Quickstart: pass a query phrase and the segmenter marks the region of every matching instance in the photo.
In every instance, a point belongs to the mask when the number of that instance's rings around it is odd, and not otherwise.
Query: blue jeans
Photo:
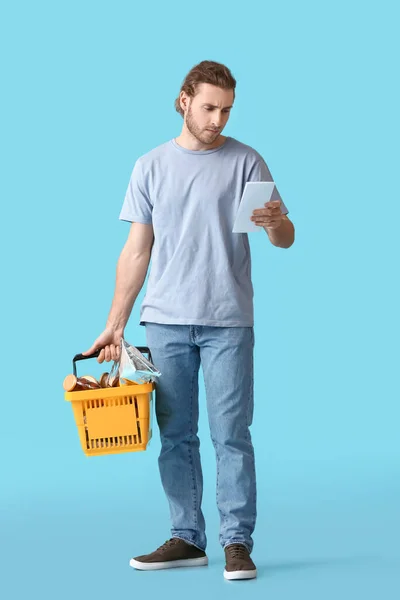
[[[157,383],[155,395],[155,408],[162,446],[159,458],[159,466],[162,484],[169,502],[172,527],[172,537],[179,537],[205,551],[207,543],[204,516],[201,507],[203,491],[203,478],[199,452],[200,442],[197,435],[199,414],[198,391],[198,376],[200,363],[203,371],[210,431],[216,455],[217,467],[217,504],[220,516],[220,530],[219,541],[223,547],[233,543],[243,543],[251,553],[253,546],[252,536],[256,519],[256,481],[254,451],[249,429],[253,418],[253,363],[254,331],[252,327],[218,327],[190,325],[167,325],[146,322],[146,336],[154,364],[162,373]]]

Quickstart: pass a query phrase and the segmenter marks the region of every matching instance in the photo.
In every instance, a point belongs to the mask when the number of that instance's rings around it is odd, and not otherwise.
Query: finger
[[[262,210],[261,214],[272,215],[279,215],[280,213],[280,207],[274,207],[270,206]]]
[[[264,226],[265,227],[269,227],[273,226],[279,222],[273,219],[257,219],[255,222],[256,225]]]
[[[275,215],[268,214],[266,215],[257,215],[253,217],[252,216],[252,220],[257,221],[264,221],[277,220],[279,217]]]
[[[280,209],[278,208],[274,208],[270,207],[268,208],[262,209],[258,209],[253,212],[253,216],[260,217],[276,217],[280,215]]]
[[[264,221],[272,217],[271,216],[271,215],[266,214],[268,215],[256,215],[252,217],[251,216],[251,220],[256,222],[260,221]]]
[[[120,356],[120,346],[116,346],[116,356],[117,356],[116,360],[119,360]]]
[[[93,344],[89,349],[84,352],[82,352],[82,355],[86,356],[87,355],[93,354],[97,349],[97,348],[96,344]]]
[[[110,344],[110,350],[111,358],[114,362],[116,359],[116,348],[114,344]]]
[[[266,207],[271,206],[269,207],[275,208],[279,208],[281,204],[281,201],[279,200],[273,200],[275,201],[270,201],[266,203],[265,204]]]
[[[270,210],[267,212],[263,214],[257,215],[255,215],[256,217],[273,218],[275,219],[280,218],[280,210],[278,209],[273,209],[275,210]]]
[[[265,227],[275,229],[279,227],[279,223],[275,221],[272,221],[268,223],[265,226]]]
[[[104,362],[104,347],[100,352],[100,353],[97,359],[98,363],[100,363],[100,364]]]
[[[111,358],[110,346],[108,345],[104,348],[105,352],[105,361],[108,362],[112,359]]]

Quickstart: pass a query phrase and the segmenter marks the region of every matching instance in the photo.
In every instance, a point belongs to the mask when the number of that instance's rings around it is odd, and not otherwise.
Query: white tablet
[[[257,231],[264,229],[261,227],[256,225],[251,219],[254,210],[265,208],[264,204],[270,201],[275,184],[274,182],[246,182],[245,186],[239,207],[235,220],[232,232],[237,233],[241,233]]]

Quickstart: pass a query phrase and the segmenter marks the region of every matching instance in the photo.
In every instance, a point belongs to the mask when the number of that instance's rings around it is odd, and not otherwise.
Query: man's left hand
[[[265,208],[257,209],[254,210],[251,219],[256,225],[261,226],[268,229],[277,229],[281,224],[283,217],[280,206],[281,206],[281,200],[275,200],[274,201],[270,201],[265,204]]]

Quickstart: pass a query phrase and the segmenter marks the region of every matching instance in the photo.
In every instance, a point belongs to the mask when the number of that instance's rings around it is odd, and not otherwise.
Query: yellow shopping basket
[[[65,392],[65,400],[71,402],[82,448],[86,456],[103,455],[139,451],[145,451],[152,434],[151,426],[152,416],[152,393],[155,388],[154,383],[123,385],[119,387],[102,389]],[[73,374],[77,376],[76,361],[98,357],[100,350],[88,356],[77,354],[73,359]],[[151,362],[151,353],[147,347],[138,347],[138,351],[147,353]]]

